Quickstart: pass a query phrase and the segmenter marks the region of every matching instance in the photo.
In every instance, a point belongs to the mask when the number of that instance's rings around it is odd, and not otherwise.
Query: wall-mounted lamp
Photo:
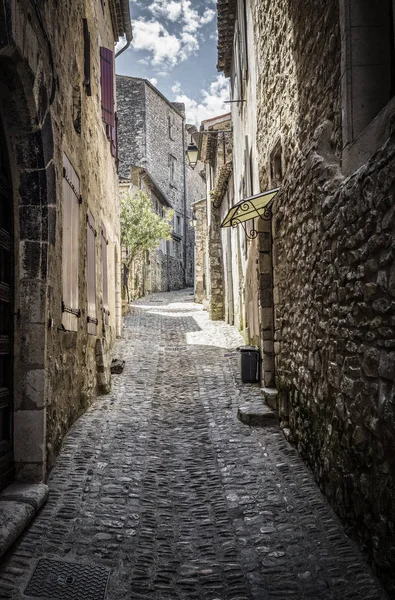
[[[189,166],[193,169],[195,168],[199,158],[199,150],[198,146],[194,143],[192,139],[191,140],[186,151],[186,155],[188,162]],[[202,130],[196,133],[195,135],[200,135],[217,136],[223,133],[224,155],[224,161],[225,159],[225,134],[231,133],[233,131],[231,130],[212,130],[208,131]]]
[[[197,145],[191,140],[186,151],[186,155],[188,162],[189,166],[193,169],[195,168],[197,163],[198,159],[199,150]]]

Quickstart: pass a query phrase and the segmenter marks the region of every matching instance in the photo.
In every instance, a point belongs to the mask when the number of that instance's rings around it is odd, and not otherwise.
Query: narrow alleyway
[[[188,291],[153,295],[138,302],[125,320],[124,336],[115,353],[127,361],[123,375],[114,375],[112,394],[98,398],[93,407],[72,427],[49,481],[50,497],[40,514],[0,565],[0,598],[100,599],[104,597],[88,588],[75,593],[75,579],[44,578],[45,587],[29,585],[30,596],[24,593],[38,559],[46,558],[108,569],[110,576],[107,592],[107,600],[188,600],[355,599],[374,600],[386,597],[353,543],[349,540],[295,451],[284,439],[277,426],[254,430],[236,420],[237,405],[260,391],[237,382],[238,358],[233,349],[242,342],[235,329],[220,322],[210,322]]]

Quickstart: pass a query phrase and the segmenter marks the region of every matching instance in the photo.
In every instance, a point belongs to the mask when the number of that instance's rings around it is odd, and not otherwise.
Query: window
[[[79,250],[79,213],[81,200],[80,191],[80,180],[67,156],[63,153],[63,180],[62,187],[63,195],[62,210],[63,224],[62,247],[62,324],[65,329],[69,331],[77,331],[78,327],[78,319],[81,313],[78,304],[78,272]]]
[[[172,116],[169,112],[168,117],[168,134],[169,138],[173,140],[173,135],[174,119],[173,114]]]
[[[283,158],[282,145],[280,139],[276,144],[270,155],[270,183],[272,188],[279,187],[281,186],[283,179]]]
[[[88,29],[88,24],[87,19],[83,18],[83,26],[84,48],[84,85],[87,95],[91,97],[91,60],[90,37],[90,33]]]
[[[92,212],[88,209],[86,220],[87,220],[87,224],[86,228],[87,236],[86,261],[87,274],[86,278],[87,282],[87,326],[88,334],[96,335],[98,323],[96,309],[96,241],[97,233],[95,227],[95,221]]]
[[[177,215],[175,218],[175,232],[180,235],[181,233],[181,217]]]
[[[169,156],[169,179],[170,185],[173,185],[174,187],[175,181],[175,173],[176,163],[176,159],[174,156],[170,155]]]
[[[359,0],[341,0],[342,53],[341,68],[341,74],[343,105],[343,147],[357,138],[387,103],[394,94],[395,79],[394,74],[394,15],[393,0],[382,0],[378,2],[371,2]]]
[[[102,270],[102,289],[103,311],[103,323],[108,325],[109,321],[108,316],[109,318],[110,313],[108,309],[108,266],[107,251],[108,241],[105,226],[102,221],[101,226],[101,248]]]
[[[245,137],[244,164],[244,168],[245,178],[244,177],[245,195],[247,197],[253,195],[252,170],[252,154],[249,148],[249,138],[247,134]]]
[[[247,41],[247,31],[246,4],[244,0],[238,1],[238,17],[237,15],[238,23],[237,22],[238,30],[239,46],[240,62],[240,68],[242,76],[243,82],[244,83],[248,76],[248,64]]]

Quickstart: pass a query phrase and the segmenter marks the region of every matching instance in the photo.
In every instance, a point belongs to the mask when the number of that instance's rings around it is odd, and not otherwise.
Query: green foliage
[[[140,190],[136,192],[126,192],[121,195],[121,241],[122,245],[127,251],[127,255],[124,261],[128,267],[140,252],[157,248],[162,240],[171,240],[171,235],[174,211],[170,209],[166,209],[163,217],[156,214],[152,208],[151,202],[147,195]]]

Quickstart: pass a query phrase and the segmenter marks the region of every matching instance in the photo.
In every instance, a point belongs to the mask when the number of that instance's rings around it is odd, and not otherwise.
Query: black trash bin
[[[248,345],[239,347],[239,350],[241,354],[241,378],[244,383],[255,383],[260,381],[260,373],[261,361],[259,348],[256,346],[251,346]]]

